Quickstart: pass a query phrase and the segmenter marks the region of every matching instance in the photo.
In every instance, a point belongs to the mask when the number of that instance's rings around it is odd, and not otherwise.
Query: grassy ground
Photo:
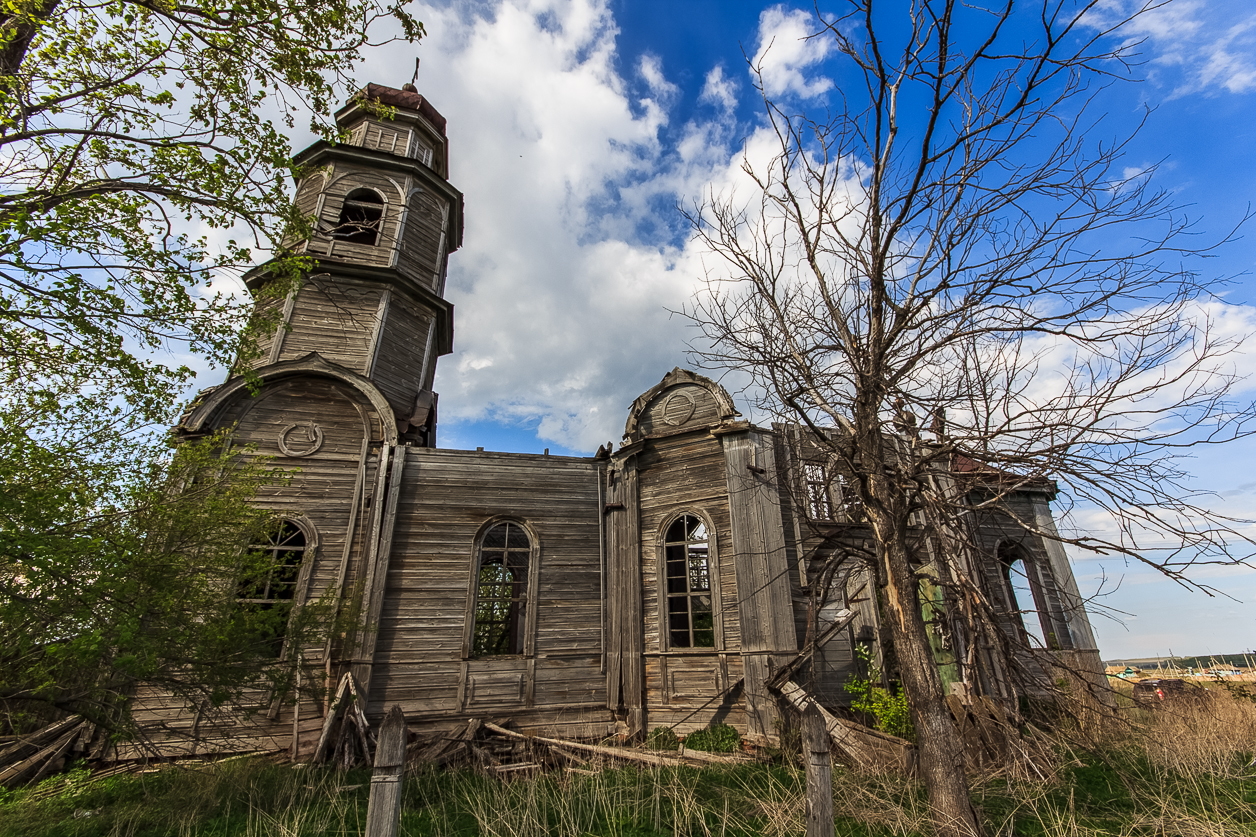
[[[1026,781],[993,775],[973,780],[973,797],[989,835],[1130,835],[1200,837],[1256,834],[1256,703],[1222,693],[1196,705],[1145,710],[1127,707],[1121,719],[1091,730],[1074,730],[1059,744],[1045,780]],[[786,759],[783,763],[697,769],[556,771],[537,778],[503,781],[469,771],[424,771],[407,780],[401,833],[405,835],[547,835],[641,837],[660,835],[799,835],[804,833],[803,773]],[[166,835],[221,835],[227,837],[360,834],[369,792],[369,773],[292,767],[258,758],[89,781],[86,770],[48,780],[39,788],[0,793],[0,836],[64,837]],[[926,835],[924,795],[918,785],[898,777],[861,775],[838,769],[833,783],[839,835]]]

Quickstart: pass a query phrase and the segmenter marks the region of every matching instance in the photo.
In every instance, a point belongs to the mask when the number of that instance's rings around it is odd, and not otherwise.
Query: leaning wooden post
[[[807,794],[806,799],[807,837],[834,837],[831,744],[823,717],[814,702],[809,702],[802,715],[802,734],[806,765]]]
[[[404,715],[399,705],[393,705],[380,729],[370,790],[365,833],[366,837],[395,837],[399,829],[401,806],[402,779],[404,771],[407,736],[407,728]]]

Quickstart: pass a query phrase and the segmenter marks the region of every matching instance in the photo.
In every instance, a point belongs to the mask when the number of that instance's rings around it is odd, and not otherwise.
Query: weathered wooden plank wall
[[[690,413],[690,418],[666,436],[649,438],[636,458],[640,482],[641,591],[643,620],[644,686],[649,726],[674,725],[681,733],[700,728],[717,719],[745,728],[744,689],[734,689],[745,673],[741,656],[742,626],[723,451],[718,439],[711,435],[705,425],[719,422],[718,407],[705,388],[685,385],[663,392],[641,417],[640,428],[672,428],[677,417]],[[673,649],[668,646],[666,604],[663,588],[665,575],[664,540],[670,523],[687,512],[707,521],[715,630],[715,649]],[[671,394],[680,391],[684,396],[681,413]]]
[[[607,707],[614,712],[623,707],[629,734],[636,735],[644,731],[644,674],[642,664],[643,644],[639,483],[635,457],[629,457],[618,465],[605,467],[604,512],[606,518],[607,602],[605,610],[607,647],[606,652]]]
[[[525,720],[529,714],[601,709],[602,724],[609,719],[601,652],[601,591],[598,507],[598,466],[590,459],[410,448],[399,498],[385,600],[379,619],[375,663],[379,675],[371,680],[369,714],[376,715],[387,705],[398,703],[412,720],[495,713]],[[533,633],[523,655],[472,659],[467,646],[478,537],[491,523],[506,519],[522,522],[535,537],[530,576],[536,596],[527,603],[528,626]]]

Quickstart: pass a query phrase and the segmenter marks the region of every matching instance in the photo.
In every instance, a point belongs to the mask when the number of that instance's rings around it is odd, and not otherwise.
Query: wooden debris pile
[[[352,673],[346,673],[342,678],[324,720],[322,729],[311,763],[318,764],[326,761],[346,769],[360,763],[367,765],[372,764],[376,738],[366,717],[361,696],[362,692]]]
[[[906,775],[914,775],[917,770],[917,752],[915,746],[906,740],[874,730],[836,716],[815,701],[805,689],[792,681],[785,681],[776,691],[801,714],[813,706],[817,709],[841,761],[851,766],[869,770],[901,772]]]
[[[1007,771],[1019,777],[1043,779],[1050,769],[1050,749],[1042,740],[1028,739],[1021,735],[1018,725],[996,702],[984,696],[966,701],[953,694],[946,701],[964,741],[965,767],[970,775],[994,771]],[[838,759],[849,766],[866,770],[899,772],[909,776],[916,774],[918,752],[912,743],[836,716],[824,708],[802,687],[792,681],[785,681],[775,690],[800,714],[815,706],[823,720]]]
[[[74,715],[26,735],[8,736],[0,740],[0,787],[12,787],[35,783],[60,770],[85,753],[96,728],[80,716]]]
[[[955,695],[949,695],[946,700],[964,743],[966,768],[970,775],[990,770],[1008,770],[1022,778],[1044,779],[1052,761],[1049,749],[1042,740],[1028,739],[1021,735],[1015,719],[1011,718],[998,703],[987,697],[976,697],[966,701]]]

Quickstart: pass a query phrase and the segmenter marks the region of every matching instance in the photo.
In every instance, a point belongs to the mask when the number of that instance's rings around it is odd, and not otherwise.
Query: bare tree
[[[768,164],[744,161],[755,195],[711,194],[688,213],[695,234],[721,259],[692,315],[709,342],[698,353],[704,365],[749,373],[759,409],[801,423],[849,475],[869,526],[882,607],[916,729],[924,777],[939,830],[950,835],[978,832],[964,777],[962,745],[946,705],[918,599],[921,571],[913,556],[913,514],[940,543],[935,581],[953,588],[978,586],[959,556],[967,517],[979,508],[1006,509],[1005,498],[1034,482],[1057,479],[1068,498],[1109,512],[1112,531],[1064,537],[1033,519],[1018,520],[1028,531],[1084,549],[1129,556],[1189,585],[1188,570],[1203,562],[1242,562],[1236,523],[1210,513],[1188,486],[1178,457],[1193,446],[1227,441],[1252,432],[1253,405],[1231,403],[1237,379],[1228,357],[1235,345],[1215,335],[1211,315],[1220,304],[1184,260],[1200,253],[1188,219],[1151,181],[1152,171],[1126,177],[1120,165],[1129,137],[1106,140],[1092,103],[1096,88],[1128,74],[1137,44],[1122,43],[1108,4],[1071,0],[1032,3],[844,0],[815,37],[832,38],[844,68],[838,105],[823,117],[792,114],[764,95],[777,152]],[[954,476],[957,456],[988,477],[977,494]],[[915,416],[931,424],[933,439],[921,441]],[[974,633],[982,614],[968,613]]]

